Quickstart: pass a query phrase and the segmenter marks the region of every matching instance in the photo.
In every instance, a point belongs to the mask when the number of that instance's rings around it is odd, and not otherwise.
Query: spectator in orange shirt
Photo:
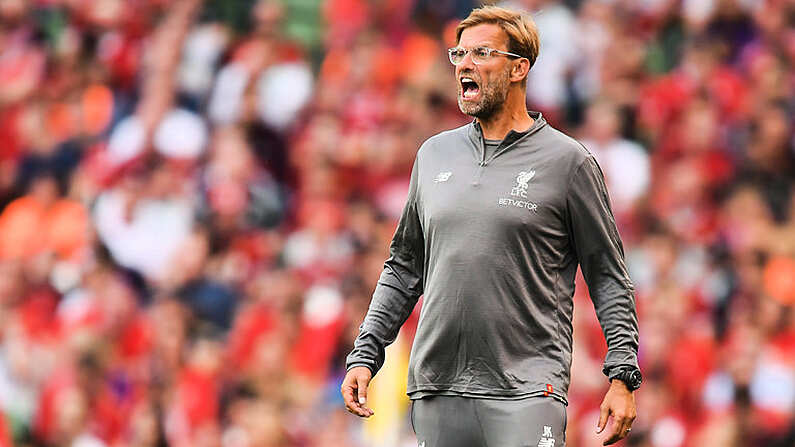
[[[38,255],[49,252],[55,254],[60,260],[76,260],[88,245],[89,237],[88,217],[84,206],[78,202],[67,198],[60,198],[56,178],[48,172],[35,177],[30,183],[27,194],[11,202],[0,215],[0,259],[21,259],[28,260]]]

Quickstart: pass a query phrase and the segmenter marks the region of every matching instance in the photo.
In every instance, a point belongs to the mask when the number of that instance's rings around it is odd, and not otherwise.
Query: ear
[[[510,82],[521,82],[528,75],[530,67],[530,63],[528,59],[525,58],[515,59],[510,75]]]

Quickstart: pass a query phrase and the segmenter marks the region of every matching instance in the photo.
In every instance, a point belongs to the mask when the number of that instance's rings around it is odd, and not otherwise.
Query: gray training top
[[[510,132],[495,151],[486,158],[481,128],[476,122],[432,136],[418,151],[412,172],[408,197],[368,311],[347,362],[347,369],[365,365],[375,374],[384,363],[385,347],[393,342],[420,295],[425,297],[410,358],[407,394],[413,399],[434,394],[513,399],[548,393],[566,402],[571,367],[573,297],[577,264],[581,265],[608,348],[603,370],[608,376],[622,366],[637,367],[638,328],[633,289],[623,258],[623,248],[614,221],[602,173],[594,157],[580,143],[548,125],[539,112],[529,112],[535,122],[526,133]]]

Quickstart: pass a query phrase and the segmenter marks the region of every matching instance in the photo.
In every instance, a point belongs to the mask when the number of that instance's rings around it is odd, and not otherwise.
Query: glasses
[[[448,49],[449,60],[453,65],[457,65],[461,63],[469,52],[471,55],[472,62],[476,64],[481,64],[490,60],[494,53],[511,57],[520,58],[524,57],[517,54],[494,49],[486,47],[479,47],[471,49],[467,49],[460,47],[456,47]]]

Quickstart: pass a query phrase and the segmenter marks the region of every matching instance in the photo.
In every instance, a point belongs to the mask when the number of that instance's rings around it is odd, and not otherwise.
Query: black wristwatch
[[[642,376],[640,370],[635,368],[627,368],[620,371],[616,374],[611,377],[610,380],[618,379],[625,383],[625,384],[630,391],[633,391],[639,388],[642,382]]]

